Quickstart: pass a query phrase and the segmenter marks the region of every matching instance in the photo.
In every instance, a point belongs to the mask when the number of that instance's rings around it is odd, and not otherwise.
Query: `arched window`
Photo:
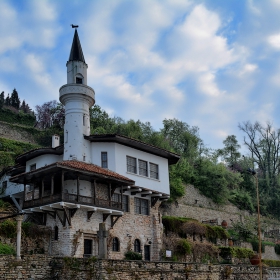
[[[58,240],[58,226],[55,226],[54,229],[54,240]]]
[[[112,249],[114,251],[119,251],[119,239],[116,237],[114,237],[113,239],[113,243],[112,246],[113,244]]]
[[[140,253],[141,249],[140,239],[139,241],[139,239],[135,239],[134,244],[134,252],[136,252]]]
[[[76,76],[76,84],[83,84],[83,77],[79,72]]]

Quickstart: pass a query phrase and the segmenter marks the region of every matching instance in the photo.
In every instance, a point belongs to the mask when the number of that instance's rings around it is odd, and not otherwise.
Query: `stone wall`
[[[225,279],[232,280],[236,279],[243,280],[248,280],[259,279],[259,271],[257,266],[245,265],[217,265],[207,264],[185,263],[161,262],[128,261],[120,260],[107,260],[85,259],[65,258],[40,255],[27,256],[18,261],[15,257],[0,255],[0,280],[15,279],[30,280],[45,279],[43,280],[53,279],[54,275],[58,274],[60,280],[86,279],[103,280],[177,280],[185,279],[198,280],[204,280],[208,279],[215,280],[221,280]],[[267,267],[263,269],[264,280],[268,280],[268,274]],[[275,269],[275,271],[280,271],[280,269]]]
[[[235,206],[231,204],[223,205],[218,205],[214,203],[211,199],[204,196],[200,193],[198,189],[191,185],[186,185],[186,194],[173,203],[165,203],[161,209],[163,215],[183,217],[187,217],[195,219],[201,222],[207,220],[218,220],[218,225],[221,225],[222,220],[226,220],[229,227],[233,223],[231,222],[242,221],[244,217],[250,215],[249,212],[240,210]]]
[[[36,142],[31,134],[23,130],[19,129],[16,128],[16,125],[11,126],[10,124],[0,121],[0,138],[4,138],[13,140],[18,141],[26,142],[29,143],[36,144]],[[20,129],[20,126],[19,127]]]

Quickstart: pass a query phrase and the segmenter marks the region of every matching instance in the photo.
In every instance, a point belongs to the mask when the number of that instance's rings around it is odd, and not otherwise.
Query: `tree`
[[[11,102],[10,97],[8,92],[8,95],[5,100],[5,104],[6,106],[10,106],[11,104]]]
[[[4,95],[4,91],[2,91],[0,95],[0,108],[4,105],[5,101]]]
[[[218,152],[219,155],[225,160],[228,165],[232,166],[233,164],[237,162],[241,155],[239,151],[237,150],[239,150],[241,146],[239,145],[235,135],[229,135],[223,142],[223,144],[226,146],[222,149],[219,149]]]
[[[35,106],[37,123],[37,127],[45,129],[48,128],[52,127],[54,125],[59,127],[62,128],[64,123],[65,115],[65,110],[63,105],[54,100],[52,101],[46,102],[41,106],[37,105]]]
[[[263,179],[261,183],[265,184],[265,186],[272,196],[279,187],[279,173],[280,163],[279,159],[280,151],[280,130],[273,128],[271,123],[267,122],[266,126],[262,126],[258,121],[253,124],[252,125],[249,121],[242,124],[239,124],[239,128],[247,135],[244,138],[244,143],[247,147],[251,154],[253,163],[257,166],[258,170],[258,176]]]
[[[10,101],[10,105],[15,108],[18,109],[19,109],[20,105],[20,100],[18,96],[18,91],[17,93],[16,89],[14,89],[11,95]]]

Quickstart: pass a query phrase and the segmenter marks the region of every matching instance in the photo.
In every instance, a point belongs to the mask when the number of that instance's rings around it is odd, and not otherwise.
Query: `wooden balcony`
[[[117,210],[122,210],[122,206],[120,202],[116,202],[111,200],[106,200],[96,197],[89,197],[80,195],[65,193],[62,194],[60,193],[58,194],[57,194],[45,196],[41,198],[36,198],[29,200],[24,201],[23,205],[23,209],[25,209],[42,206],[58,202],[66,202],[85,205],[110,209]]]

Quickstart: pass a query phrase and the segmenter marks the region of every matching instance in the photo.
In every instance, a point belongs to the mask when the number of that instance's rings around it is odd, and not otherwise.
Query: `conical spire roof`
[[[82,49],[79,38],[78,33],[76,28],[75,31],[73,40],[70,55],[69,57],[69,61],[81,61],[85,63],[85,61]]]

